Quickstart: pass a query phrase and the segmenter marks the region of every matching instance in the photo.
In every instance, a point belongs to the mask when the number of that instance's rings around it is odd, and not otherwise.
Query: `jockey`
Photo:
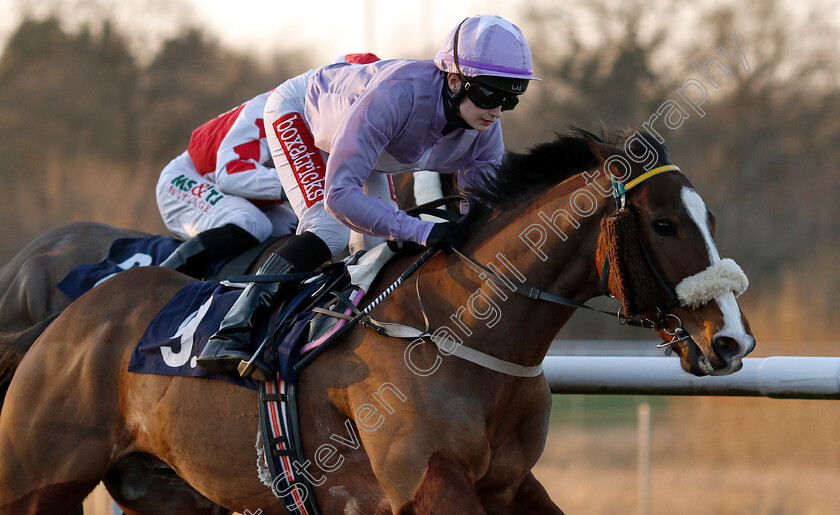
[[[213,261],[240,253],[272,236],[281,236],[293,232],[297,221],[294,213],[284,202],[283,188],[272,163],[263,123],[263,110],[271,91],[256,96],[236,108],[205,123],[193,131],[187,150],[173,160],[163,169],[156,188],[157,203],[167,229],[176,236],[186,240],[160,266],[174,269],[200,278],[206,266]]]
[[[186,240],[160,266],[174,269],[195,277],[201,277],[207,265],[214,261],[236,255],[272,237],[278,237],[293,233],[297,224],[297,217],[285,201],[282,184],[273,164],[263,121],[265,104],[272,91],[261,94],[202,125],[193,132],[187,150],[168,164],[163,170],[156,188],[157,203],[167,229],[176,236]],[[364,63],[379,60],[373,53],[343,55],[335,62]]]
[[[434,60],[387,60],[364,65],[334,64],[302,74],[279,85],[266,102],[265,121],[269,146],[286,194],[300,221],[296,235],[267,259],[257,274],[269,275],[312,270],[344,251],[352,230],[381,240],[407,241],[446,250],[460,246],[465,236],[461,228],[452,222],[434,223],[409,216],[390,201],[387,174],[425,169],[445,174],[458,173],[461,188],[477,185],[482,172],[490,174],[505,152],[499,118],[504,110],[513,110],[532,77],[532,56],[520,28],[497,16],[473,16],[462,21],[447,37]],[[251,283],[233,306],[197,362],[205,370],[215,373],[235,371],[241,359],[250,359],[250,333],[281,293],[283,283]]]

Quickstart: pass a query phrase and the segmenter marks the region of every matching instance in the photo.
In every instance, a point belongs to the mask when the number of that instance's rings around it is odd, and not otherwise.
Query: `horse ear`
[[[585,140],[590,150],[602,165],[612,156],[623,154],[622,150],[614,146],[599,142],[587,135],[584,135]]]

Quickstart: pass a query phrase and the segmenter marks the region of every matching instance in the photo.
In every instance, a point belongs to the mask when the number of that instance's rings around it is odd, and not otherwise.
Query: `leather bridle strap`
[[[615,316],[614,312],[604,310],[586,305],[573,300],[555,295],[535,287],[522,283],[503,278],[490,269],[481,265],[458,250],[452,250],[466,266],[480,276],[485,277],[498,286],[507,288],[516,294],[536,300],[540,300],[571,307],[589,310]]]
[[[626,193],[647,180],[662,173],[669,172],[680,172],[680,169],[674,165],[664,165],[648,171],[640,175],[631,181],[624,183],[612,176],[612,181],[613,196],[616,200],[617,208],[620,209],[624,207],[626,202]]]
[[[627,203],[626,194],[631,190],[645,181],[657,175],[667,172],[680,172],[680,169],[674,165],[664,165],[648,171],[640,175],[631,181],[624,183],[612,176],[611,180],[613,195],[618,210],[625,208]],[[654,265],[640,239],[644,256],[653,273],[660,285],[664,287],[670,298],[676,298],[672,290],[666,284]],[[602,267],[602,291],[604,295],[612,297],[608,289],[609,257],[605,256],[604,263]]]
[[[679,172],[680,170],[676,165],[664,165],[648,171],[642,174],[636,178],[626,183],[624,187],[625,192],[629,191],[641,183],[659,174],[672,171]]]

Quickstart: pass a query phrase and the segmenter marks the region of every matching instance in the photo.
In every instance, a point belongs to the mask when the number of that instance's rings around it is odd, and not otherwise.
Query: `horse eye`
[[[654,228],[657,233],[662,236],[670,236],[676,234],[676,226],[671,220],[667,219],[659,219],[653,222]]]

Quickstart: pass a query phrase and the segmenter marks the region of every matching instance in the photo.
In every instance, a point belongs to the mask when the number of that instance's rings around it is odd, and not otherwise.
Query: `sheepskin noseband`
[[[748,287],[748,279],[740,267],[734,260],[726,258],[711,265],[703,271],[683,279],[676,287],[675,291],[681,306],[694,309],[704,305],[714,299],[731,292],[738,298]]]

